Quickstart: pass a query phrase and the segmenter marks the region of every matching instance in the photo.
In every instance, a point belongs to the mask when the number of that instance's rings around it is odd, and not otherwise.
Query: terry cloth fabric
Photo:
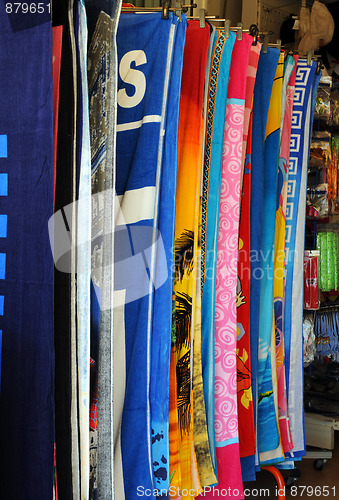
[[[246,147],[248,136],[249,130],[250,118],[253,107],[253,98],[254,88],[258,64],[259,57],[261,49],[261,45],[258,41],[257,44],[251,47],[249,62],[247,78],[246,93],[245,105],[244,120],[243,143],[242,150],[242,166],[243,164],[241,183],[241,194],[242,192],[242,187],[245,164],[245,160],[247,152]]]
[[[91,41],[88,53],[88,73],[90,106],[92,173],[92,201],[93,205],[92,232],[92,270],[91,305],[91,355],[93,362],[91,388],[91,407],[93,419],[90,434],[90,498],[110,498],[113,494],[113,455],[112,412],[115,419],[116,413],[112,408],[112,342],[112,299],[111,286],[113,282],[112,257],[113,197],[115,182],[116,89],[117,85],[116,76],[117,71],[116,48],[116,28],[120,10],[120,2],[93,2],[87,1],[86,5]],[[120,402],[116,391],[114,401]],[[99,194],[106,189],[107,197]],[[100,426],[96,426],[99,413]],[[113,421],[113,427],[119,429]],[[118,378],[114,377],[114,384]],[[100,443],[98,452],[98,438]]]
[[[305,60],[298,60],[293,109],[289,169],[288,194],[286,217],[286,248],[288,252],[286,259],[286,299],[285,330],[288,341],[286,348],[286,367],[288,394],[288,404],[292,439],[294,447],[287,456],[292,458],[296,456],[304,456],[305,450],[303,400],[303,353],[302,336],[303,304],[303,268],[306,200],[307,172],[316,90],[321,76],[316,75],[316,63],[314,62],[311,67],[307,65]]]
[[[106,92],[106,83],[109,79],[110,43],[112,36],[112,19],[103,11],[99,16],[88,50],[88,81],[91,145],[91,172],[92,188],[91,186],[93,208],[92,217],[92,233],[91,298],[91,402],[92,423],[90,419],[90,498],[97,498],[97,480],[98,450],[97,446],[98,440],[97,418],[98,396],[98,375],[100,332],[100,308],[102,279],[101,260],[103,241],[104,221],[104,211],[102,206],[97,203],[99,194],[104,188],[106,165],[106,152],[108,121],[108,98]]]
[[[116,236],[115,294],[116,306],[120,307],[117,344],[121,349],[115,364],[119,363],[120,373],[126,386],[121,426],[121,437],[116,435],[116,450],[119,450],[121,438],[121,459],[117,452],[114,460],[122,462],[124,485],[121,498],[134,499],[140,485],[152,490],[157,487],[153,482],[152,451],[152,441],[162,438],[158,435],[152,435],[151,428],[150,383],[151,377],[157,379],[159,374],[151,372],[151,355],[152,325],[154,290],[162,285],[162,281],[155,281],[158,277],[155,266],[159,269],[159,259],[164,258],[157,233],[158,221],[158,208],[167,99],[177,20],[173,22],[173,15],[167,20],[161,19],[161,13],[141,15],[121,15],[117,36],[119,69],[117,143],[117,165],[116,188],[120,206],[116,219]],[[131,443],[130,435],[134,435],[134,447]],[[131,93],[130,85],[134,86],[135,92]],[[152,43],[155,35],[157,44]]]
[[[111,38],[108,38],[109,33],[105,33],[107,42],[109,64],[107,69],[108,79],[105,83],[105,90],[107,97],[106,103],[108,111],[106,115],[107,134],[104,190],[107,194],[104,198],[104,226],[103,231],[105,236],[102,248],[102,286],[100,299],[101,309],[98,378],[98,499],[102,500],[115,496],[114,455],[115,451],[114,434],[114,409],[113,405],[114,377],[113,359],[114,347],[114,316],[113,312],[114,302],[114,291],[112,286],[115,282],[114,255],[114,246],[115,232],[113,231],[115,216],[115,195],[116,167],[117,98],[116,90],[118,86],[118,68],[116,36],[121,6],[121,0],[111,0],[108,4],[104,1],[105,8],[112,20]],[[96,8],[100,8],[100,2],[94,1]]]
[[[54,179],[53,116],[52,31],[50,15],[47,8],[44,14],[31,16],[20,12],[7,14],[2,3],[0,19],[1,70],[0,87],[1,91],[0,146],[1,225],[1,239],[0,328],[2,336],[1,413],[0,419],[3,432],[1,448],[1,498],[32,499],[39,498],[46,500],[51,499],[53,494],[54,438],[54,360],[53,261],[48,232],[48,222],[53,213]]]
[[[76,299],[77,294],[75,268],[76,266],[76,251],[72,249],[70,253],[71,272],[70,295],[70,318],[71,362],[71,442],[72,464],[72,476],[73,498],[80,498],[80,463],[79,430],[79,405],[78,378],[77,339],[77,318]],[[78,137],[77,133],[78,101],[78,75],[76,45],[75,32],[75,20],[74,16],[75,4],[75,0],[69,0],[67,15],[68,19],[71,53],[71,64],[74,84],[73,89],[73,100],[74,104],[73,113],[73,128],[72,138],[73,142],[72,149],[72,173],[73,177],[72,188],[71,231],[75,237],[76,210],[75,203],[77,198],[79,175],[77,161],[77,151]]]
[[[216,31],[214,35],[214,48],[210,71],[209,92],[207,104],[208,113],[207,117],[205,147],[202,199],[202,236],[201,240],[202,254],[202,262],[201,266],[202,272],[202,362],[204,391],[210,448],[215,474],[217,474],[214,417],[214,327],[217,237],[219,224],[220,189],[221,181],[222,153],[228,83],[232,53],[236,36],[234,32],[230,32],[230,37],[226,39],[223,31]]]
[[[206,408],[204,394],[202,368],[202,314],[201,305],[202,301],[201,262],[201,242],[202,208],[203,172],[204,162],[204,139],[206,132],[207,104],[209,89],[209,79],[214,38],[214,31],[209,30],[209,44],[205,75],[204,95],[203,106],[203,121],[201,133],[201,145],[200,149],[201,153],[201,163],[200,182],[197,207],[196,208],[195,227],[194,232],[195,236],[194,261],[196,264],[194,268],[194,308],[192,312],[193,341],[192,345],[193,351],[193,372],[192,376],[193,398],[193,442],[197,460],[199,481],[202,486],[208,486],[216,484],[217,480],[215,473],[210,450],[207,423]]]
[[[281,128],[280,132],[281,136],[280,153],[278,172],[277,207],[276,216],[275,242],[274,281],[273,285],[274,291],[275,334],[277,369],[279,420],[280,434],[284,453],[288,452],[293,446],[291,438],[288,413],[286,387],[285,362],[284,323],[283,319],[284,313],[284,283],[285,261],[285,231],[288,173],[288,164],[290,144],[291,126],[295,82],[296,68],[295,61],[292,56],[289,56],[285,62],[283,83]]]
[[[161,490],[168,490],[170,484],[169,461],[169,396],[170,356],[172,331],[173,255],[177,165],[179,108],[182,68],[187,22],[184,15],[181,24],[175,16],[173,20],[176,30],[168,94],[168,102],[165,128],[164,149],[161,173],[159,201],[159,221],[158,226],[165,250],[166,262],[160,259],[157,263],[156,274],[156,280],[160,280],[161,276],[165,273],[165,282],[160,288],[156,288],[154,294],[154,309],[153,313],[151,374],[156,374],[150,381],[150,394],[152,441],[152,459],[154,482],[155,487]]]
[[[76,264],[77,278],[77,349],[78,369],[79,377],[78,381],[79,403],[80,471],[80,493],[83,500],[88,499],[89,491],[89,451],[90,447],[89,438],[89,426],[88,417],[90,409],[90,294],[91,268],[91,159],[88,100],[87,65],[87,28],[86,11],[83,0],[79,0],[76,7],[76,40],[78,60],[79,85],[78,136],[79,192],[77,206],[77,260]]]
[[[262,219],[261,262],[260,306],[259,327],[258,400],[258,449],[260,454],[260,461],[266,460],[261,457],[262,452],[270,452],[279,448],[278,454],[282,458],[278,425],[276,415],[273,392],[276,388],[275,383],[276,372],[272,370],[271,359],[271,347],[274,312],[273,288],[274,276],[274,245],[276,200],[278,173],[278,166],[280,139],[281,105],[284,58],[281,53],[279,60],[273,84],[265,134],[263,181],[264,193],[262,205],[263,213]]]
[[[61,62],[62,42],[62,38],[63,26],[57,26],[53,28],[53,62],[52,66],[53,78],[53,124],[54,146],[54,191],[55,189],[56,182],[57,156],[57,144],[58,126],[59,104],[60,71]],[[54,199],[53,208],[55,205],[55,192],[54,195]]]
[[[241,205],[239,229],[239,244],[237,290],[237,381],[238,415],[239,437],[240,457],[255,455],[256,443],[254,421],[250,352],[250,231],[250,208],[252,131],[252,109],[255,80],[260,54],[261,44],[255,46],[251,46],[247,71],[246,91],[242,153],[242,168],[244,172],[241,191]]]
[[[170,392],[177,391],[178,429],[179,456],[181,475],[180,488],[197,491],[201,488],[198,475],[204,466],[202,454],[193,439],[193,434],[205,432],[203,440],[208,446],[207,428],[193,428],[193,404],[197,404],[197,398],[193,400],[191,372],[197,377],[197,369],[202,375],[201,366],[192,368],[193,352],[192,344],[194,333],[194,318],[192,314],[195,310],[195,291],[194,250],[198,247],[194,231],[199,214],[200,180],[203,123],[202,118],[205,76],[210,37],[209,26],[201,30],[199,22],[188,22],[184,55],[179,117],[178,148],[177,197],[175,220],[175,270],[176,326],[176,365],[177,387],[173,383],[173,373],[170,386]],[[212,463],[210,467],[213,475]],[[176,472],[171,469],[171,474]],[[204,407],[200,410],[205,411]]]
[[[272,91],[273,83],[279,59],[279,50],[268,48],[267,53],[261,52],[259,60],[254,92],[253,111],[252,145],[251,184],[251,202],[250,219],[251,241],[251,283],[250,306],[251,341],[252,387],[253,393],[256,433],[257,431],[257,407],[259,395],[258,390],[258,356],[259,334],[259,316],[261,277],[261,246],[263,222],[263,216],[264,178],[263,174],[264,166],[264,157],[265,135],[270,100]]]
[[[71,359],[71,274],[59,271],[55,269],[54,320],[55,334],[54,338],[55,350],[55,418],[56,454],[58,477],[58,493],[60,498],[73,499],[72,456],[71,409],[70,402],[72,398],[71,390],[72,386]],[[57,168],[55,196],[55,212],[72,203],[75,167],[74,156],[75,149],[74,138],[75,128],[74,105],[74,88],[75,84],[73,68],[73,48],[71,44],[68,11],[68,1],[54,3],[52,7],[52,16],[54,25],[63,27],[60,81],[58,128]],[[68,270],[71,268],[70,252],[67,257]]]
[[[252,38],[246,34],[242,41],[236,40],[232,55],[226,109],[220,199],[219,227],[217,251],[216,291],[215,310],[215,419],[218,468],[218,490],[229,487],[243,495],[241,476],[238,435],[238,425],[236,383],[236,296],[238,240],[240,197],[240,183],[242,154],[243,126],[246,86],[247,68]],[[225,466],[230,462],[232,456],[232,468]],[[210,498],[209,492],[205,498]]]

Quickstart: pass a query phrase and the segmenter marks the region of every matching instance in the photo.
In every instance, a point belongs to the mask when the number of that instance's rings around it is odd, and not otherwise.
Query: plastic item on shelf
[[[331,165],[332,159],[332,151],[331,142],[332,140],[331,133],[327,131],[313,131],[311,143],[309,163],[309,167],[325,168]]]
[[[331,100],[330,87],[326,85],[321,84],[318,89],[317,94],[315,106],[315,118],[322,119],[327,120],[325,121],[330,121],[331,115]]]
[[[318,264],[319,289],[323,291],[338,290],[338,267],[339,245],[339,238],[337,233],[328,231],[329,232],[320,232],[317,236],[317,249],[320,253]]]
[[[309,363],[313,361],[316,353],[316,339],[314,331],[314,318],[313,314],[305,313],[303,320],[303,359],[304,363]]]
[[[329,212],[328,195],[328,184],[321,184],[315,187],[307,187],[307,198],[306,202],[307,206],[307,210],[306,212],[308,216],[321,217],[327,217]]]
[[[332,124],[338,126],[339,126],[339,90],[336,90],[331,93],[331,97],[332,117]]]
[[[313,310],[319,309],[320,305],[319,298],[318,275],[318,259],[320,255],[320,251],[305,251],[304,258],[304,309]]]

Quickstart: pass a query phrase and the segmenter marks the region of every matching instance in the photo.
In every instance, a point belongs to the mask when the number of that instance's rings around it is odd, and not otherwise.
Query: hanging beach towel
[[[241,168],[243,132],[247,68],[252,37],[244,34],[242,41],[236,40],[233,50],[227,98],[223,147],[223,160],[221,182],[216,284],[215,317],[215,417],[218,470],[218,490],[229,487],[233,490],[238,490],[240,497],[243,493],[242,488],[239,450],[236,384],[236,300],[237,266]],[[211,498],[211,494],[207,493],[205,498]]]
[[[0,19],[1,71],[0,85],[1,93],[0,144],[1,236],[0,329],[2,337],[1,396],[1,424],[3,431],[1,449],[1,497],[50,500],[53,494],[54,440],[54,324],[53,296],[54,292],[54,267],[48,231],[48,223],[53,214],[54,185],[53,103],[52,54],[52,30],[50,13],[47,8],[40,15],[20,12],[8,12],[2,3]]]
[[[263,452],[273,452],[274,458],[283,460],[277,417],[278,410],[275,362],[274,307],[273,287],[274,277],[274,245],[276,201],[280,136],[281,108],[283,72],[284,57],[280,54],[277,68],[273,84],[265,135],[263,183],[264,190],[262,223],[261,254],[260,312],[259,321],[258,404],[258,448],[260,455],[260,462],[268,461],[272,454],[263,456]]]
[[[154,339],[152,332],[154,289],[160,287],[166,279],[167,268],[165,263],[165,273],[159,271],[159,259],[165,259],[161,238],[157,229],[164,131],[171,69],[177,22],[171,13],[168,20],[161,19],[161,13],[145,14],[125,14],[121,16],[117,34],[118,59],[119,63],[116,190],[120,206],[116,213],[115,252],[115,344],[117,348],[114,359],[115,373],[119,374],[120,387],[116,386],[119,406],[113,409],[118,413],[115,417],[115,476],[119,482],[115,484],[115,495],[119,490],[119,498],[135,499],[139,486],[152,491],[152,497],[157,486],[154,480],[155,471],[161,469],[160,462],[153,468],[153,455],[152,442],[162,439],[160,431],[152,435],[152,410],[150,398],[151,378],[157,379],[158,373],[152,372],[151,347]],[[120,485],[123,476],[124,486]],[[153,43],[154,36],[158,44]]]
[[[250,354],[250,264],[250,233],[251,173],[252,129],[252,110],[255,79],[260,55],[261,45],[251,46],[247,74],[245,108],[243,137],[242,166],[244,173],[242,182],[240,220],[239,225],[239,244],[237,290],[237,384],[238,406],[240,458],[255,455],[256,443],[254,421],[252,384]]]
[[[209,91],[209,79],[214,41],[214,30],[210,30],[209,46],[205,73],[204,92],[201,140],[200,153],[201,151],[201,159],[200,181],[198,202],[196,208],[195,227],[194,232],[195,236],[194,261],[196,264],[194,270],[194,295],[192,315],[192,340],[193,362],[192,380],[193,394],[193,438],[194,448],[197,460],[197,464],[199,480],[202,487],[216,484],[217,479],[212,458],[213,450],[211,453],[208,431],[207,416],[203,383],[202,346],[202,277],[201,261],[202,210],[203,177],[204,159],[204,140],[206,133],[206,123],[208,112],[207,104]]]
[[[201,156],[203,143],[202,133],[203,127],[202,118],[205,76],[210,37],[209,27],[202,29],[198,22],[190,21],[187,28],[183,67],[179,117],[178,150],[177,196],[175,222],[175,270],[174,279],[176,326],[175,331],[175,351],[176,373],[171,370],[170,397],[173,404],[177,398],[178,428],[172,427],[170,439],[178,443],[178,455],[172,458],[170,470],[174,486],[180,489],[199,491],[200,483],[198,473],[202,458],[193,439],[193,404],[197,402],[192,393],[192,375],[195,368],[201,371],[201,366],[192,368],[193,354],[192,344],[194,333],[195,291],[195,281],[196,275],[194,258],[196,258],[197,241],[194,233],[199,214]],[[207,427],[205,423],[205,436],[203,440],[208,447]],[[210,466],[213,475],[212,462]]]
[[[228,83],[232,52],[236,36],[232,31],[229,38],[225,39],[225,33],[217,30],[214,36],[214,51],[211,65],[208,102],[208,116],[206,130],[202,201],[202,259],[201,263],[202,273],[202,357],[204,390],[210,447],[215,474],[217,474],[215,443],[214,404],[214,336],[215,289],[216,277],[217,243],[220,197],[221,172],[222,164],[222,152]]]
[[[90,291],[91,269],[91,160],[89,120],[87,69],[87,26],[86,11],[83,1],[79,0],[76,9],[76,42],[78,58],[79,78],[79,102],[78,119],[79,141],[78,149],[79,179],[77,210],[77,260],[76,264],[77,276],[77,353],[79,377],[78,381],[79,403],[79,442],[80,464],[80,489],[81,499],[85,500],[89,499],[89,480],[90,472],[89,455],[90,451],[88,417],[90,409]]]
[[[174,46],[170,74],[164,141],[164,150],[161,171],[159,202],[159,219],[158,226],[164,247],[166,260],[160,259],[156,263],[155,282],[162,282],[162,275],[166,275],[166,282],[154,291],[154,304],[152,334],[152,361],[151,374],[158,374],[150,379],[150,396],[152,439],[152,462],[155,487],[163,491],[168,490],[170,484],[169,433],[169,400],[170,366],[172,327],[173,260],[175,211],[178,140],[178,129],[180,94],[184,47],[187,25],[186,17],[183,15],[181,23],[177,17],[173,17],[173,23],[176,27]]]
[[[289,55],[285,63],[283,85],[281,127],[280,131],[281,137],[280,153],[278,174],[277,204],[275,238],[274,287],[275,336],[277,364],[277,374],[279,410],[279,426],[282,444],[284,453],[288,452],[293,446],[290,430],[287,404],[285,362],[284,323],[283,319],[284,313],[284,285],[285,263],[285,229],[288,175],[288,164],[290,144],[291,125],[296,69],[296,64],[295,59]]]
[[[115,173],[116,93],[117,82],[116,31],[120,10],[120,2],[112,0],[104,6],[95,1],[87,0],[85,6],[90,14],[88,18],[88,33],[90,41],[88,52],[88,74],[92,169],[92,216],[91,323],[91,396],[90,419],[90,499],[105,498],[113,496],[113,429],[116,430],[116,422],[111,419],[119,414],[113,408],[112,393],[114,389],[114,403],[120,401],[114,385],[116,380],[121,381],[121,377],[113,377],[111,354],[113,350],[112,312],[113,308],[112,284],[113,280],[113,234],[112,230],[114,218],[113,213]],[[116,481],[114,485],[117,491],[120,483]]]
[[[294,446],[287,457],[299,457],[305,455],[304,415],[303,404],[303,349],[302,335],[303,297],[303,270],[305,226],[306,196],[307,176],[310,142],[316,93],[320,77],[316,72],[317,63],[313,62],[312,66],[308,66],[306,60],[298,59],[293,109],[289,169],[288,192],[286,215],[286,282],[285,309],[286,373],[288,396],[288,406],[292,439]]]
[[[262,273],[260,255],[263,227],[263,208],[262,204],[264,189],[264,179],[263,175],[264,163],[264,157],[265,135],[269,106],[272,90],[273,83],[279,59],[279,50],[268,48],[267,53],[261,52],[258,67],[255,85],[253,107],[252,149],[251,180],[251,208],[250,213],[251,247],[251,283],[250,306],[251,341],[252,385],[254,405],[254,411],[256,431],[257,433],[258,417],[258,410],[259,386],[258,369],[259,321],[261,277]],[[258,456],[256,459],[256,465],[258,465]]]

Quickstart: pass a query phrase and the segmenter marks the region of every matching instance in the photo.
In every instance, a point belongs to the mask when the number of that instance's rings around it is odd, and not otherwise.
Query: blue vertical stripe
[[[4,313],[4,296],[2,295],[0,295],[0,315],[2,316]]]
[[[0,253],[0,279],[5,279],[6,263],[6,254],[4,253]]]
[[[0,135],[0,158],[7,158],[7,135]]]
[[[7,236],[7,215],[1,214],[0,215],[0,238],[6,238]]]
[[[6,173],[1,173],[0,176],[0,196],[7,196],[8,194],[8,174]]]

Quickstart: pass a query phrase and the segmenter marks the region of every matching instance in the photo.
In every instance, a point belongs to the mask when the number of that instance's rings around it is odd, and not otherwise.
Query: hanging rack
[[[318,313],[325,310],[332,310],[332,311],[339,308],[339,304],[335,304],[331,305],[321,306],[320,307],[319,309],[314,312],[317,313]]]
[[[186,13],[190,9],[198,7],[196,3],[186,5],[182,4],[176,7],[171,7],[171,0],[166,0],[168,1],[164,1],[162,7],[121,7],[121,11],[125,13],[129,12],[136,13],[160,12],[162,12],[162,19],[168,19],[170,11],[178,13],[178,12],[182,13],[182,12]]]

